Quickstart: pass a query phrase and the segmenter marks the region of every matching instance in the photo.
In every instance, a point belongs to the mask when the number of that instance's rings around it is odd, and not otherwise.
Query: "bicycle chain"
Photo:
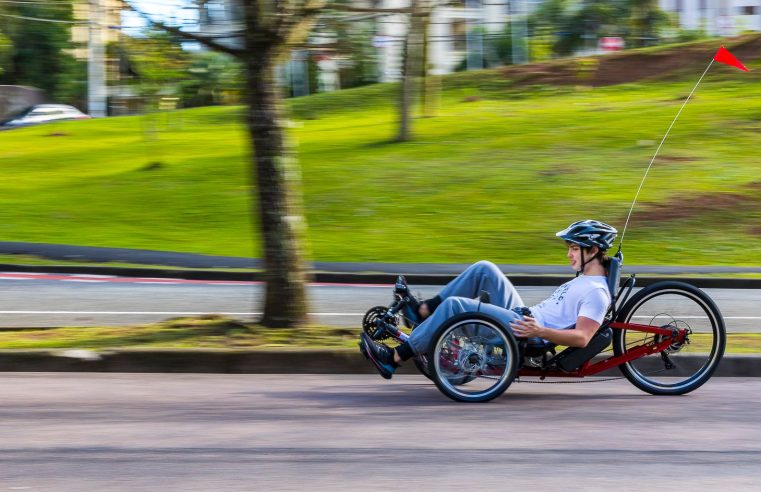
[[[519,378],[515,378],[514,383],[542,384],[575,384],[590,383],[611,381],[615,380],[624,379],[624,375],[619,377],[607,378],[602,379],[588,380],[560,381],[532,381],[522,380]]]
[[[515,378],[513,382],[516,383],[541,384],[577,384],[588,383],[605,382],[618,380],[625,379],[625,376],[620,376],[618,377],[614,377],[590,380],[559,381],[526,381],[522,380],[518,377]],[[651,376],[659,373],[664,372],[669,369],[664,369],[647,374],[646,376]]]

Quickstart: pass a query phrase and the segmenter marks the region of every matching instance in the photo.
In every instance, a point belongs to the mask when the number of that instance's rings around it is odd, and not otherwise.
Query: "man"
[[[605,253],[613,244],[618,230],[607,224],[594,220],[582,220],[555,234],[566,241],[568,248],[567,257],[577,274],[576,278],[560,286],[549,298],[526,310],[520,296],[504,274],[492,263],[483,260],[471,266],[448,284],[433,298],[413,306],[407,314],[417,324],[408,341],[393,349],[372,339],[365,332],[361,334],[360,349],[372,362],[382,377],[389,379],[402,362],[428,351],[431,340],[438,327],[451,317],[461,313],[480,311],[492,316],[511,328],[514,335],[521,338],[541,338],[555,344],[573,347],[585,347],[597,331],[603,321],[611,300],[607,284],[607,271],[610,261]],[[476,298],[482,290],[490,293],[490,304],[482,304]]]

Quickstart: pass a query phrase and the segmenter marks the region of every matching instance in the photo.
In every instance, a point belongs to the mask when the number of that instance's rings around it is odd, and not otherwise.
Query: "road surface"
[[[625,381],[578,384],[513,384],[503,396],[488,404],[459,404],[448,400],[420,376],[399,376],[388,382],[376,376],[338,376],[115,374],[41,374],[0,373],[0,491],[22,490],[37,491],[87,490],[110,491],[406,490],[567,490],[759,490],[761,454],[761,380],[716,378],[692,394],[680,397],[654,397],[642,393]]]

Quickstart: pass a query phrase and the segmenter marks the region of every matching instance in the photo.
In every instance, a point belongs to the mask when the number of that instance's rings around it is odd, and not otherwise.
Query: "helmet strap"
[[[602,251],[598,246],[598,251],[593,257],[588,260],[585,259],[584,251],[592,248],[588,248],[582,247],[580,251],[581,255],[581,265],[580,270],[575,273],[577,277],[584,272],[585,268],[587,264],[595,259],[600,257],[602,255]]]

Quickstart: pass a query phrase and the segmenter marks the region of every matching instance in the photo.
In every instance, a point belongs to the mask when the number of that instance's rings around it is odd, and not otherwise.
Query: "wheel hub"
[[[485,362],[483,355],[479,353],[479,351],[474,348],[470,348],[470,349],[462,351],[459,358],[459,364],[462,370],[469,373],[473,373],[483,369]]]
[[[673,341],[664,351],[665,353],[670,354],[677,353],[690,343],[689,336],[692,332],[689,326],[683,322],[679,322],[675,320],[666,325],[662,326],[662,328],[669,328],[672,332],[670,336]],[[665,336],[661,335],[656,335],[655,338],[656,343],[659,343],[664,340]],[[684,326],[679,327],[680,324]]]

